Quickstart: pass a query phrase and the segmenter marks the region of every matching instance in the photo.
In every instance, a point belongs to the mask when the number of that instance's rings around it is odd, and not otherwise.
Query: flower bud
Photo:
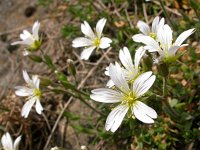
[[[69,59],[67,61],[68,69],[69,73],[75,77],[76,73],[76,70],[73,60]]]

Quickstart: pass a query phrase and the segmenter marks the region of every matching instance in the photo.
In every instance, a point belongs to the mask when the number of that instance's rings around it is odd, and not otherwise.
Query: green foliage
[[[43,6],[47,6],[51,4],[54,0],[38,0],[38,4]]]
[[[62,33],[63,37],[73,38],[77,37],[78,34],[76,33],[79,31],[79,27],[78,27],[71,25],[65,25],[61,30],[61,35]]]
[[[63,114],[64,116],[71,120],[79,120],[80,118],[81,117],[68,111],[65,111]]]

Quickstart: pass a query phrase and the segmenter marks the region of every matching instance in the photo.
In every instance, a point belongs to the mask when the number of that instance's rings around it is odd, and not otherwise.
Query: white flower
[[[18,41],[11,43],[11,45],[15,45],[19,44],[26,45],[27,47],[27,48],[24,53],[24,55],[26,55],[30,53],[27,51],[33,51],[37,49],[38,49],[41,44],[41,40],[40,42],[38,31],[39,32],[40,23],[37,21],[36,21],[33,26],[32,29],[32,34],[28,31],[27,30],[23,30],[23,33],[20,34],[20,39],[21,37],[22,41]]]
[[[145,123],[154,123],[153,119],[157,118],[157,114],[154,109],[151,108],[139,100],[140,97],[146,93],[153,84],[155,80],[155,75],[152,75],[152,71],[146,72],[137,77],[131,85],[131,86],[128,84],[121,68],[116,66],[117,65],[110,64],[109,69],[109,74],[116,87],[115,89],[101,88],[93,90],[92,89],[92,94],[90,95],[91,99],[92,99],[99,102],[108,103],[121,103],[113,109],[108,116],[106,122],[105,127],[107,131],[110,130],[114,133],[118,128],[129,109],[130,109],[133,115],[139,120]]]
[[[139,47],[136,51],[134,59],[134,65],[133,63],[133,59],[132,61],[131,55],[127,47],[124,47],[122,51],[121,49],[119,53],[119,58],[121,62],[124,67],[123,69],[122,67],[123,73],[124,71],[125,79],[129,82],[133,82],[135,78],[139,75],[139,64],[141,59],[145,52],[145,49],[143,47]],[[114,82],[113,84],[112,80],[109,80],[107,84],[108,87],[110,87],[114,86]],[[109,75],[109,67],[107,67],[105,73],[108,77]],[[120,67],[117,63],[116,66]]]
[[[152,23],[152,27],[150,28],[148,24],[142,21],[138,21],[137,26],[142,33],[143,34],[137,34],[132,37],[135,42],[142,42],[142,37],[145,36],[149,36],[153,38],[153,39],[157,39],[157,33],[159,28],[164,26],[164,22],[165,22],[164,18],[161,18],[160,21],[158,16],[156,17],[155,17]]]
[[[190,35],[194,33],[195,29],[194,28],[192,29],[187,30],[180,34],[177,39],[176,39],[174,43],[171,42],[173,41],[172,32],[173,32],[170,27],[166,24],[164,26],[158,29],[157,36],[157,40],[153,39],[154,38],[148,37],[149,36],[139,38],[140,41],[145,44],[144,48],[148,50],[149,52],[153,52],[157,51],[160,55],[163,60],[166,61],[172,60],[174,57],[176,60],[175,55],[177,51],[180,47],[186,46],[189,44],[182,44]]]
[[[85,48],[81,54],[81,59],[88,60],[91,54],[95,48],[99,48],[104,49],[110,47],[110,42],[111,44],[112,40],[106,37],[102,37],[102,32],[106,22],[106,20],[104,17],[97,22],[95,32],[93,32],[93,31],[88,23],[85,20],[83,24],[81,24],[81,31],[84,33],[85,37],[79,37],[73,40],[72,42],[72,46],[76,48],[79,47],[85,47]]]
[[[56,147],[51,148],[51,150],[62,150],[60,148],[56,146]]]
[[[14,145],[13,142],[13,141],[9,133],[8,132],[4,134],[1,139],[1,142],[4,150],[18,150],[19,144],[21,140],[21,136],[17,137],[18,138],[14,141]]]
[[[15,94],[19,96],[25,97],[28,96],[27,100],[28,100],[24,105],[22,109],[21,115],[26,118],[27,118],[32,107],[35,103],[36,103],[35,107],[38,114],[41,114],[43,110],[43,107],[41,106],[40,99],[42,95],[42,94],[39,88],[40,80],[37,75],[33,75],[31,80],[30,78],[26,71],[23,71],[23,76],[27,84],[27,86],[19,86],[15,87],[16,89]]]

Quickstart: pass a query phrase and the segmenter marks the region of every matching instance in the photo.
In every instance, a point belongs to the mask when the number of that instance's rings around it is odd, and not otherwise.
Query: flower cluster
[[[168,24],[164,24],[164,19],[162,18],[159,22],[159,17],[156,17],[153,21],[151,30],[150,31],[150,27],[145,23],[141,21],[137,22],[139,23],[137,24],[139,29],[143,34],[137,34],[132,37],[135,42],[140,42],[146,45],[143,47],[150,52],[158,52],[161,60],[166,63],[170,63],[176,61],[179,56],[180,55],[176,55],[177,50],[182,47],[189,45],[187,44],[182,44],[190,35],[194,33],[195,29],[193,28],[183,32],[183,33],[180,34],[176,40],[173,39],[173,34],[172,36],[173,31],[172,30]],[[174,40],[175,42],[173,43]]]
[[[178,37],[173,44],[172,32],[171,28],[165,22],[164,18],[156,17],[152,23],[152,27],[142,21],[138,21],[137,26],[142,33],[141,34],[137,34],[132,37],[135,42],[140,42],[145,44],[145,46],[139,47],[136,51],[134,61],[134,65],[132,60],[131,55],[127,47],[125,47],[119,51],[119,58],[121,62],[122,66],[116,62],[114,64],[110,64],[106,69],[105,74],[111,78],[107,83],[108,88],[101,88],[92,90],[91,98],[95,101],[106,103],[119,103],[110,113],[107,118],[105,126],[106,130],[111,130],[111,132],[115,132],[119,127],[123,119],[129,110],[131,112],[134,118],[136,118],[144,123],[154,123],[153,119],[157,119],[157,114],[155,110],[148,106],[144,103],[142,98],[146,92],[150,89],[156,79],[155,75],[152,75],[152,71],[142,72],[140,67],[140,62],[147,49],[151,53],[157,52],[159,55],[157,59],[162,61],[164,63],[169,63],[176,60],[179,57],[175,55],[177,51],[180,47],[186,46],[188,44],[182,44],[185,39],[191,35],[194,31],[194,29],[191,29],[184,32]]]
[[[156,77],[151,70],[144,70],[142,67],[141,62],[144,55],[149,56],[145,54],[148,50],[149,53],[156,53],[157,58],[155,58],[163,63],[168,64],[178,59],[179,55],[175,55],[178,49],[188,44],[182,44],[190,35],[194,33],[195,29],[190,29],[180,34],[176,40],[173,40],[172,30],[169,25],[165,24],[164,18],[156,17],[153,21],[151,27],[143,21],[138,21],[137,26],[142,33],[132,36],[133,41],[143,43],[144,45],[135,50],[134,60],[133,61],[128,48],[124,47],[119,52],[119,58],[120,62],[110,63],[106,69],[105,74],[110,78],[106,88],[100,88],[92,90],[90,97],[94,101],[106,103],[114,103],[116,104],[106,119],[105,128],[108,131],[114,132],[118,129],[127,113],[131,114],[133,119],[135,118],[144,123],[150,124],[154,122],[158,115],[154,109],[148,106],[144,100],[145,95],[153,85],[156,79]],[[88,60],[94,50],[105,49],[110,47],[112,42],[110,38],[103,36],[103,30],[107,19],[103,18],[98,21],[94,30],[90,26],[85,20],[81,25],[81,30],[86,37],[78,37],[72,41],[72,46],[76,48],[83,47],[85,48],[81,54],[81,59]],[[21,113],[22,117],[27,118],[34,104],[37,113],[41,115],[43,108],[40,102],[42,96],[42,92],[40,89],[40,80],[38,76],[34,75],[30,78],[27,72],[23,69],[23,77],[26,83],[26,86],[16,86],[15,95],[23,97],[27,97],[26,102],[23,107]],[[12,45],[20,44],[27,45],[23,55],[32,55],[33,52],[39,49],[42,51],[40,47],[42,43],[39,34],[40,23],[37,20],[32,27],[32,34],[26,30],[24,30],[20,37],[22,41],[13,42]],[[20,140],[22,139],[20,135],[14,142],[8,132],[2,136],[1,142],[4,150],[18,150]],[[73,62],[69,59],[68,64],[71,70],[71,74],[75,77],[76,71]],[[45,63],[45,57],[38,57]],[[51,149],[59,149],[57,146]],[[52,62],[48,58],[48,62]],[[58,74],[58,70],[54,70]],[[76,93],[79,89],[75,89]]]

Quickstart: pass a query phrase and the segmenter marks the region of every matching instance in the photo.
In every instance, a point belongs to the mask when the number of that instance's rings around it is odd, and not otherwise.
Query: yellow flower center
[[[99,47],[100,43],[100,39],[99,38],[95,38],[93,42],[93,44],[97,47]]]
[[[148,35],[151,37],[155,40],[156,40],[157,36],[155,35],[157,34],[152,32]]]
[[[131,106],[135,103],[136,99],[136,94],[133,92],[129,92],[128,94],[124,96],[122,103],[124,103],[128,104],[129,108]]]
[[[30,51],[34,51],[38,49],[41,45],[41,42],[37,40],[36,39],[32,45],[31,45],[29,49]]]
[[[42,96],[42,92],[38,89],[34,89],[34,95],[40,98]]]

